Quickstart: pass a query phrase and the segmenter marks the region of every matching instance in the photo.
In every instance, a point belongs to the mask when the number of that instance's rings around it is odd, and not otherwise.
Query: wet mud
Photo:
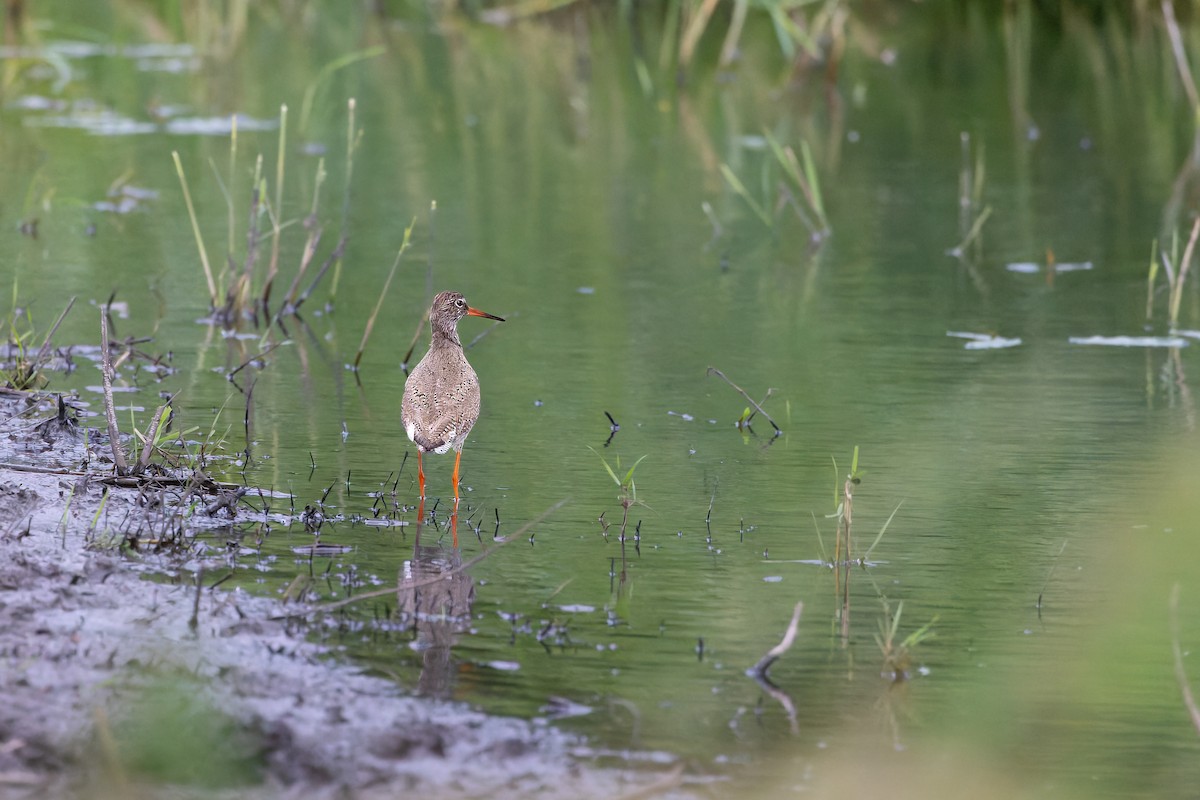
[[[83,471],[76,433],[63,429],[47,437],[38,422],[56,414],[51,402],[30,410],[27,397],[0,396],[0,698],[0,798],[95,797],[394,797],[418,793],[433,797],[566,797],[691,796],[675,772],[666,775],[597,766],[580,757],[588,743],[545,722],[488,716],[460,703],[408,696],[392,681],[365,674],[310,638],[310,620],[288,616],[283,602],[187,580],[170,583],[158,578],[179,566],[160,551],[170,536],[189,536],[187,518],[169,512],[135,482],[114,482],[94,457]],[[468,581],[418,602],[470,603]],[[445,658],[455,632],[433,631],[429,659]],[[417,598],[401,589],[400,598],[416,613]],[[136,544],[118,531],[137,529]]]

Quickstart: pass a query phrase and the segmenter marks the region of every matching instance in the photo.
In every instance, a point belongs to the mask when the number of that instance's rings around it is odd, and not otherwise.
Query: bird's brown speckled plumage
[[[429,350],[413,370],[406,381],[401,410],[402,421],[407,435],[417,445],[421,496],[424,497],[424,477],[420,462],[421,453],[445,453],[452,449],[457,452],[454,476],[455,497],[458,497],[458,468],[462,448],[480,413],[480,391],[476,374],[466,359],[457,331],[457,321],[468,315],[504,320],[470,307],[458,292],[444,291],[435,296],[430,310],[431,344]]]

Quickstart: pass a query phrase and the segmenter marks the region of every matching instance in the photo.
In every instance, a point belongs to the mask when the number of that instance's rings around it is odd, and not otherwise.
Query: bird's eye
[[[465,301],[464,300],[460,298],[455,301],[456,306],[460,307],[460,308],[464,306],[465,305]]]

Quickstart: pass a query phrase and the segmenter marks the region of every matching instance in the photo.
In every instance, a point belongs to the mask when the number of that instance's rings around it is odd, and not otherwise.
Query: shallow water
[[[415,524],[415,464],[399,420],[403,354],[433,290],[455,288],[506,324],[467,319],[459,327],[483,386],[483,414],[463,454],[462,558],[496,550],[469,568],[474,604],[409,628],[391,621],[395,597],[373,600],[330,618],[323,633],[351,659],[416,691],[448,695],[495,713],[550,717],[587,737],[594,752],[657,763],[683,757],[692,773],[810,788],[821,783],[820,758],[842,758],[864,744],[920,753],[954,740],[1035,786],[1115,796],[1192,785],[1195,740],[1173,686],[1164,611],[1170,578],[1195,581],[1196,525],[1172,526],[1179,476],[1195,475],[1195,407],[1188,384],[1194,348],[1085,347],[1071,337],[1165,335],[1163,297],[1154,327],[1145,330],[1145,265],[1174,173],[1130,141],[1136,123],[1072,99],[1100,89],[1081,64],[1038,83],[1027,99],[1039,135],[1015,129],[1002,98],[1003,56],[992,36],[956,43],[942,63],[977,58],[972,76],[924,70],[917,12],[890,34],[897,63],[849,54],[837,107],[770,70],[770,40],[750,48],[740,70],[678,93],[665,75],[648,98],[628,68],[630,41],[586,12],[575,35],[550,26],[444,31],[339,19],[305,51],[286,22],[266,23],[238,56],[199,68],[146,69],[139,50],[57,51],[70,73],[12,82],[0,120],[8,197],[0,239],[20,298],[46,327],[70,294],[81,298],[55,342],[96,342],[96,304],[116,289],[129,308],[118,335],[151,335],[176,371],[157,382],[141,375],[139,427],[164,391],[177,392],[178,424],[225,440],[224,478],[295,494],[294,509],[325,500],[320,542],[352,548],[330,559],[296,553],[314,541],[301,525],[247,526],[229,584],[272,595],[311,572],[315,596],[332,599],[393,584],[412,556],[416,526],[366,525],[376,502]],[[307,214],[320,151],[329,173],[321,203],[323,261],[340,231],[347,97],[354,96],[364,139],[355,157],[346,260],[331,311],[327,276],[281,345],[229,382],[226,373],[259,353],[258,335],[237,340],[196,322],[208,312],[205,284],[170,153],[179,150],[214,261],[226,254],[226,209],[214,171],[227,178],[229,139],[158,120],[153,109],[182,107],[181,118],[274,120],[280,102],[290,106],[285,218]],[[755,137],[767,128],[793,146],[807,136],[821,171],[833,234],[818,248],[786,207],[769,230],[720,176],[726,162],[757,195],[772,158]],[[894,513],[866,568],[852,570],[850,638],[839,637],[832,554],[837,493],[857,445],[863,481],[854,488],[855,553],[861,555]],[[987,223],[980,258],[956,260],[961,130],[985,146]],[[880,679],[883,603],[902,612],[899,638],[930,622],[935,636],[913,650],[908,684]],[[235,251],[245,242],[245,195],[258,151],[272,180],[278,131],[244,127],[238,139]],[[795,602],[806,603],[797,643],[770,672],[796,715],[743,673],[781,637]],[[410,220],[415,243],[404,257],[356,377],[346,369]],[[623,562],[619,500],[601,458],[622,473],[640,458]],[[750,435],[734,427],[747,402],[707,367],[715,366],[759,401],[784,432],[757,417]],[[97,129],[30,100],[92,101],[110,110]],[[100,409],[93,363],[80,358],[77,372],[53,380]],[[451,460],[426,461],[436,518],[445,523]],[[290,283],[304,239],[296,224],[286,233],[276,299]],[[317,79],[322,63],[379,44],[381,53]],[[950,331],[1021,339],[1014,347],[975,350]],[[1143,609],[1155,632],[1129,642],[1122,632],[1131,608]],[[146,38],[125,19],[91,21],[124,43]],[[496,542],[565,497],[566,506],[500,548]],[[1195,292],[1187,293],[1181,325],[1195,328]],[[1047,261],[1092,264],[1091,270],[1047,271]],[[96,204],[135,196],[126,214]],[[37,217],[38,238],[18,233],[18,222]],[[158,192],[109,194],[121,182]],[[307,88],[317,85],[310,117],[302,119]],[[269,64],[281,85],[256,79]]]

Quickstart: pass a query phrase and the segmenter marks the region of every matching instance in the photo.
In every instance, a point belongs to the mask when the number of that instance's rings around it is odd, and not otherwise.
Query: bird
[[[480,413],[480,390],[477,375],[466,359],[457,331],[457,322],[468,315],[505,322],[502,318],[469,306],[462,294],[454,291],[442,291],[434,297],[429,314],[431,343],[428,351],[407,378],[401,404],[401,420],[408,438],[416,445],[420,499],[424,501],[426,484],[421,455],[429,452],[444,454],[452,449],[456,452],[453,479],[455,507],[459,504],[459,472],[462,448]]]

